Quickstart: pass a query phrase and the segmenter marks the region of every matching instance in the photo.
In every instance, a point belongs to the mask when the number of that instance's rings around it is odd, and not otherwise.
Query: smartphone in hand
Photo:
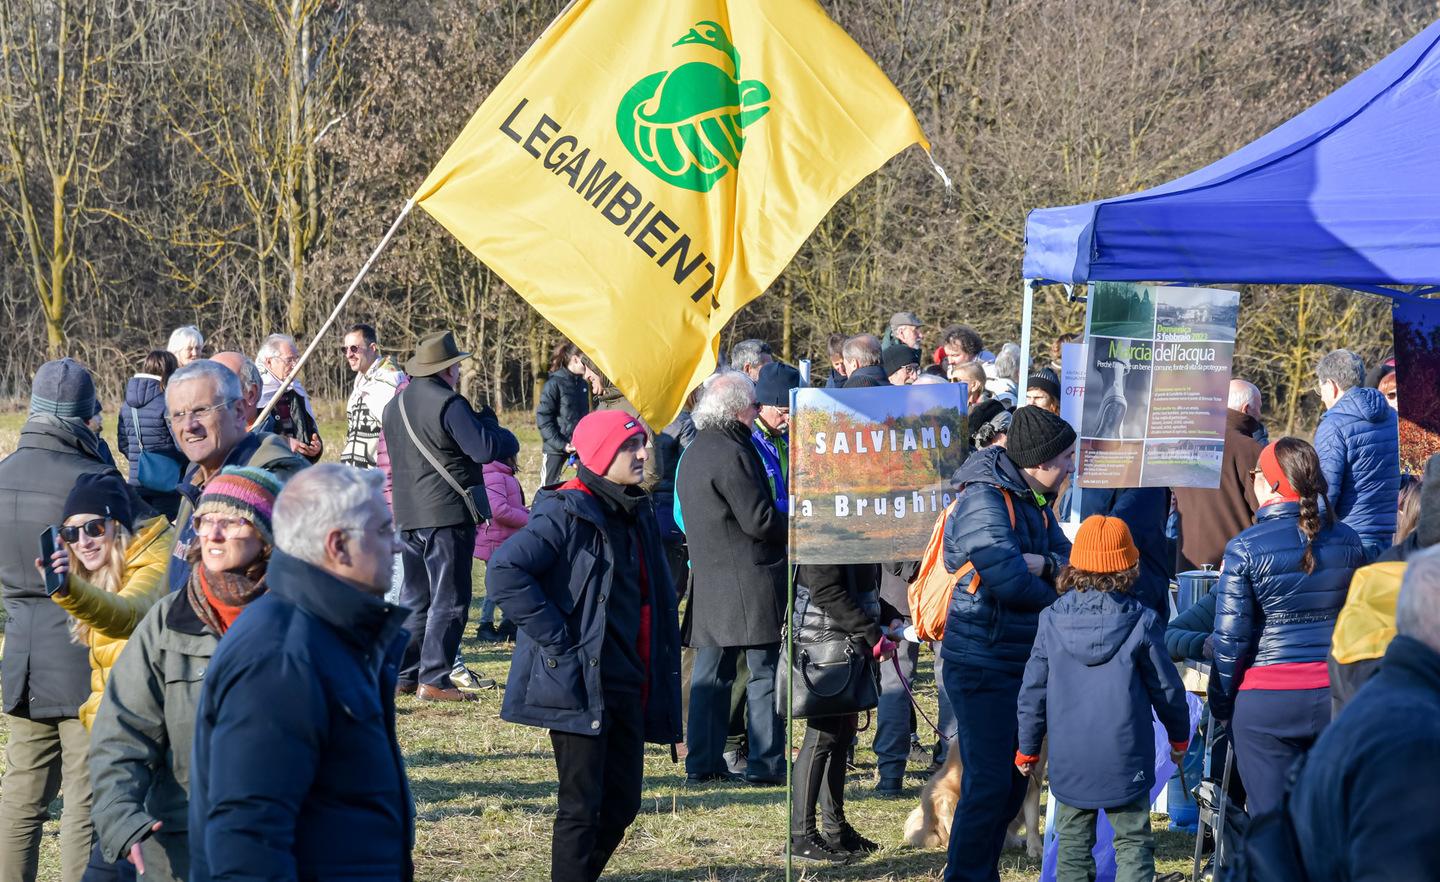
[[[44,567],[44,576],[45,588],[47,595],[53,595],[65,585],[65,575],[54,573],[52,569],[52,558],[59,545],[59,531],[53,526],[49,526],[39,536],[40,552],[40,559]]]

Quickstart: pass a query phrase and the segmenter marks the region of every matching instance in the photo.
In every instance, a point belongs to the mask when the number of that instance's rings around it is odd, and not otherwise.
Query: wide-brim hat
[[[459,350],[451,331],[439,331],[427,335],[420,340],[413,355],[404,365],[404,372],[411,377],[425,377],[434,375],[471,356],[470,352],[463,352]]]

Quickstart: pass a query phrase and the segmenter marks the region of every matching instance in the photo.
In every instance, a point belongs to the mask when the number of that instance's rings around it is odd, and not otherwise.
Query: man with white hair
[[[847,380],[843,387],[867,387],[891,385],[882,363],[882,351],[880,339],[871,334],[862,334],[847,339],[842,348],[842,357],[846,372]]]
[[[723,757],[730,716],[730,699],[739,657],[745,657],[750,673],[747,692],[749,754],[744,778],[754,784],[784,784],[783,738],[775,704],[775,680],[787,586],[787,516],[775,506],[762,458],[752,442],[751,427],[757,415],[755,385],[745,374],[731,371],[712,378],[692,415],[698,432],[681,461],[676,478],[676,498],[689,549],[693,579],[687,615],[688,643],[695,651],[689,706],[687,781],[696,782],[734,778]]]
[[[272,520],[276,546],[268,564],[266,595],[250,604],[225,635],[208,668],[196,716],[190,786],[190,841],[192,882],[221,878],[308,879],[366,876],[399,880],[413,878],[414,809],[395,725],[395,685],[408,634],[403,629],[406,610],[382,601],[401,542],[381,491],[383,475],[327,463],[294,476],[277,499]]]
[[[325,447],[318,431],[318,422],[307,393],[298,379],[291,383],[259,428],[288,439],[292,450],[314,463],[319,461]],[[298,347],[292,336],[277,333],[269,336],[263,341],[255,360],[260,369],[263,386],[258,406],[263,410],[275,398],[284,382],[294,371],[300,359]]]
[[[748,339],[734,345],[731,350],[730,366],[731,370],[743,373],[754,382],[758,382],[761,369],[766,365],[774,361],[773,351],[767,343],[758,339]]]
[[[176,328],[169,337],[166,349],[176,357],[179,368],[203,357],[204,337],[196,326],[190,325]]]
[[[1430,549],[1410,559],[1396,606],[1396,632],[1377,675],[1367,683],[1323,733],[1303,761],[1288,801],[1287,816],[1298,855],[1304,866],[1303,877],[1313,881],[1432,879],[1440,856],[1440,817],[1430,804],[1429,783],[1440,780],[1440,549]]]
[[[172,591],[181,589],[188,583],[191,566],[188,556],[196,534],[190,522],[194,507],[208,480],[227,466],[252,466],[274,473],[283,481],[310,463],[291,451],[285,440],[271,433],[247,431],[246,405],[240,380],[227,366],[203,358],[175,371],[166,386],[166,419],[178,447],[191,463],[177,488],[182,497],[175,522],[180,530],[166,577]]]
[[[1206,564],[1218,570],[1223,558],[1226,544],[1253,523],[1259,505],[1254,493],[1251,471],[1256,468],[1264,443],[1259,440],[1264,431],[1260,421],[1260,393],[1254,385],[1242,379],[1232,379],[1229,390],[1229,406],[1226,412],[1226,432],[1219,487],[1215,489],[1176,488],[1172,491],[1180,517],[1179,570],[1197,569]]]

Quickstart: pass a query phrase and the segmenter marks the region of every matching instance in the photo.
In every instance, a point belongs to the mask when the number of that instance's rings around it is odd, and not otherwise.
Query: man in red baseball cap
[[[506,721],[550,729],[558,775],[558,806],[552,837],[552,880],[597,880],[639,810],[645,742],[672,745],[681,740],[680,642],[676,599],[651,499],[639,486],[644,478],[646,429],[636,417],[615,409],[591,413],[579,421],[571,440],[579,460],[578,477],[538,495],[528,524],[498,548],[487,569],[486,589],[519,628],[501,715]]]

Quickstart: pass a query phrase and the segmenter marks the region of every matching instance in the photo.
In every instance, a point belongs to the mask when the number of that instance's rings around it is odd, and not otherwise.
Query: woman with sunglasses
[[[1227,544],[1217,593],[1213,652],[1215,683],[1211,691],[1211,714],[1231,727],[1238,769],[1247,791],[1247,807],[1252,818],[1279,807],[1283,797],[1286,774],[1295,759],[1307,751],[1331,718],[1330,682],[1326,662],[1336,619],[1345,601],[1354,570],[1366,562],[1361,537],[1320,505],[1329,490],[1315,449],[1303,440],[1286,436],[1263,449],[1251,477],[1259,506],[1254,523]]]
[[[101,700],[109,674],[133,630],[164,591],[164,574],[176,535],[165,517],[159,515],[137,525],[133,523],[129,495],[119,475],[81,475],[67,499],[60,534],[62,543],[51,558],[50,569],[65,580],[51,598],[71,615],[71,639],[88,647],[91,670],[91,694],[79,711],[79,719],[89,730]],[[43,561],[36,559],[36,566],[44,573]]]
[[[261,469],[229,467],[208,482],[192,516],[197,539],[190,551],[191,575],[185,587],[163,597],[135,630],[126,652],[116,662],[93,726],[90,765],[94,797],[92,815],[104,861],[128,859],[147,881],[186,879],[190,871],[187,832],[189,771],[195,716],[206,670],[222,636],[248,604],[265,592],[264,577],[272,546],[271,515],[280,487],[277,477]]]

